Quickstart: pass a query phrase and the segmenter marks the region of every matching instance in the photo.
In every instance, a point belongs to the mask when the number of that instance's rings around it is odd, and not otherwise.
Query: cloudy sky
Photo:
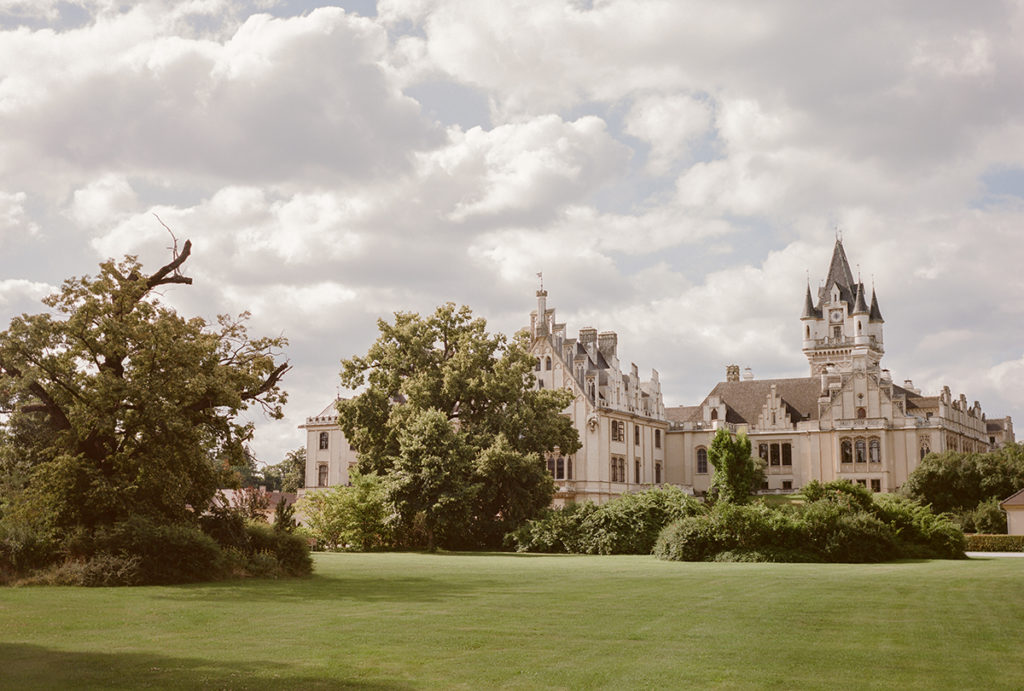
[[[169,259],[169,237],[152,213],[195,245],[188,269],[195,286],[167,289],[164,299],[189,316],[252,311],[251,331],[290,338],[289,404],[283,422],[258,421],[255,453],[269,463],[305,441],[297,426],[337,394],[339,359],[364,351],[376,336],[376,320],[397,310],[428,312],[445,300],[468,304],[496,330],[511,332],[528,323],[540,270],[561,321],[618,332],[621,358],[660,372],[667,405],[697,404],[733,362],[761,377],[804,376],[798,319],[806,283],[822,280],[838,227],[855,272],[876,286],[886,325],[886,367],[932,394],[945,385],[981,402],[989,417],[1024,414],[1024,7],[1019,3],[904,2],[872,3],[640,0],[354,0],[329,6],[295,0],[123,2],[116,0],[0,0],[0,326],[20,312],[42,310],[39,300],[68,276],[95,273],[99,260],[131,253],[153,268]]]

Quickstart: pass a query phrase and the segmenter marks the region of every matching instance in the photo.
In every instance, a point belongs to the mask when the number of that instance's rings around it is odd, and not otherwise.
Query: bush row
[[[988,534],[966,534],[967,550],[971,551],[992,552],[1024,552],[1024,535]]]
[[[506,536],[506,545],[521,552],[561,552],[591,554],[650,554],[661,529],[670,522],[707,511],[702,504],[676,487],[662,487],[625,495],[598,506],[591,503],[571,504],[563,508],[549,510]]]
[[[659,536],[653,552],[660,558],[687,561],[761,561],[878,562],[901,558],[963,558],[966,545],[962,531],[949,516],[934,514],[926,507],[905,498],[885,495],[875,497],[866,490],[846,481],[825,484],[811,483],[805,491],[806,504],[772,508],[760,503],[745,505],[718,503],[708,512],[687,517],[669,524]]]
[[[144,517],[134,517],[125,521],[91,530],[79,529],[60,537],[24,530],[0,529],[0,578],[31,583],[96,586],[184,583],[245,576],[274,577],[308,575],[313,570],[307,542],[298,536],[263,523],[247,522],[234,511],[218,511],[201,519],[199,526],[184,524],[163,524]]]

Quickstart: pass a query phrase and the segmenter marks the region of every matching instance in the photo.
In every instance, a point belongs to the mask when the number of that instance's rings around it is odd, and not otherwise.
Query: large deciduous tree
[[[43,508],[53,527],[109,525],[140,514],[160,521],[187,522],[206,507],[225,478],[224,468],[243,459],[243,445],[252,435],[251,425],[239,422],[235,415],[249,406],[259,406],[272,417],[280,418],[285,395],[278,385],[289,364],[278,362],[284,338],[249,338],[244,323],[247,313],[236,319],[221,316],[216,327],[199,318],[185,319],[160,302],[160,288],[193,283],[180,272],[192,249],[187,241],[180,254],[153,274],[146,274],[136,258],[103,262],[98,276],[67,279],[60,291],[44,300],[51,313],[18,316],[0,336],[0,408],[6,417],[2,431],[3,454],[30,468],[24,502]]]
[[[359,454],[361,471],[384,475],[388,499],[396,516],[410,530],[414,524],[439,545],[495,544],[503,533],[550,505],[554,489],[541,455],[556,448],[568,455],[580,449],[578,436],[569,419],[559,413],[573,400],[571,392],[534,389],[535,358],[529,353],[525,334],[510,340],[501,334],[488,334],[484,319],[473,317],[470,308],[447,303],[426,318],[410,313],[396,313],[394,322],[378,321],[380,336],[365,355],[343,361],[342,383],[362,393],[338,404],[340,426]]]

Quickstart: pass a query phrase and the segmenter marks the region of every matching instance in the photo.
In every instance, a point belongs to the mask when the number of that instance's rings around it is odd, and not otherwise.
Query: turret
[[[857,285],[854,307],[852,313],[854,324],[854,343],[857,345],[867,345],[870,341],[867,328],[869,319],[869,310],[864,298],[863,291],[863,284],[859,283]]]

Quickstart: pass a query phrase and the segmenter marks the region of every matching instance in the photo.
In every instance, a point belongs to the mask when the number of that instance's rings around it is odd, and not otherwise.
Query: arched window
[[[878,463],[881,461],[880,454],[880,440],[876,438],[872,438],[869,442],[869,462],[874,463]]]
[[[708,470],[708,464],[707,451],[705,448],[701,447],[696,450],[696,470],[697,474],[707,474]]]
[[[710,416],[711,421],[712,420],[717,420],[718,418],[718,410],[716,409],[712,409]]]
[[[866,456],[866,445],[864,439],[857,439],[855,443],[855,463],[865,463],[867,459]]]
[[[555,477],[558,479],[564,479],[565,475],[565,460],[563,456],[559,456],[556,462],[556,472]]]
[[[318,467],[318,478],[317,485],[320,487],[324,487],[328,486],[328,466],[325,464],[320,464]]]
[[[841,463],[853,463],[853,449],[852,442],[848,439],[843,439],[841,442]]]
[[[805,325],[805,339],[810,339],[810,329],[808,324],[806,327]]]
[[[866,409],[862,407],[861,407],[857,409],[857,417],[858,419],[862,419],[866,418]]]
[[[545,360],[545,369],[547,370],[551,370],[552,365],[552,361],[550,356],[547,356]]]
[[[554,477],[555,469],[555,462],[553,456],[549,456],[547,460],[547,468],[549,473]]]
[[[328,432],[319,432],[319,449],[324,450],[329,448],[329,436]]]
[[[535,371],[540,371],[541,369],[541,361],[539,358],[536,360],[535,367]]]

